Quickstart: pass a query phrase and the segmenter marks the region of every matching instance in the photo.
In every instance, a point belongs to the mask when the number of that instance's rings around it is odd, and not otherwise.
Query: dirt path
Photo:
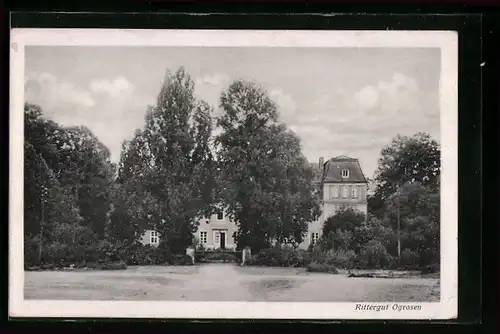
[[[220,301],[233,300],[253,300],[252,296],[248,290],[243,285],[242,278],[236,270],[235,266],[231,264],[205,264],[200,266],[198,272],[193,278],[189,280],[184,290],[185,291],[183,299],[194,300],[209,300],[215,298]]]
[[[182,267],[168,266],[130,267],[123,271],[109,271],[65,272],[59,271],[25,272],[25,298],[32,299],[101,300],[164,300],[213,301],[295,301],[326,302],[389,301],[439,301],[439,280],[434,278],[399,278],[395,279],[373,278],[349,278],[345,275],[336,275],[305,272],[305,269],[282,268],[242,267],[231,264],[204,264],[193,266]]]

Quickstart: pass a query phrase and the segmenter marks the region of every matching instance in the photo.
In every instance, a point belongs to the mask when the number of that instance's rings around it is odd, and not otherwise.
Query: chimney
[[[324,163],[324,159],[325,158],[321,157],[319,159],[319,168],[323,168]]]

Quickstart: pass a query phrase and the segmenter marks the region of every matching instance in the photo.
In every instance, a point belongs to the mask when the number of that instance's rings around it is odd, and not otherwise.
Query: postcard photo
[[[9,253],[9,308],[11,317],[51,317],[318,319],[449,319],[457,316],[457,207],[457,113],[457,33],[445,31],[305,31],[14,29],[11,35],[11,123]]]

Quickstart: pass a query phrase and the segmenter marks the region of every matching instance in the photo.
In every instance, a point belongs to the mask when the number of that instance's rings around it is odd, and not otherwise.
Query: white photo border
[[[10,126],[9,231],[9,313],[11,317],[125,318],[262,319],[348,319],[420,320],[456,318],[458,313],[458,57],[458,33],[454,31],[335,31],[239,30],[146,30],[114,29],[33,29],[17,28],[11,30],[10,67]],[[440,301],[433,303],[402,303],[382,302],[377,304],[389,305],[389,311],[355,311],[356,303],[318,302],[223,302],[95,301],[24,300],[23,206],[24,98],[25,46],[48,46],[205,46],[262,47],[357,47],[361,48],[394,47],[416,48],[427,47],[441,48],[440,99],[441,153],[441,199],[447,199],[441,202],[441,274]],[[420,305],[420,310],[398,311],[394,305]]]

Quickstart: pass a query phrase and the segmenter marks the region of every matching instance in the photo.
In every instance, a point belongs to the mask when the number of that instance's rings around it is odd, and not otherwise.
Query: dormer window
[[[222,220],[224,219],[224,215],[222,210],[221,210],[217,212],[217,220]]]
[[[341,173],[342,173],[342,178],[348,178],[349,176],[349,170],[347,169],[343,169]]]

